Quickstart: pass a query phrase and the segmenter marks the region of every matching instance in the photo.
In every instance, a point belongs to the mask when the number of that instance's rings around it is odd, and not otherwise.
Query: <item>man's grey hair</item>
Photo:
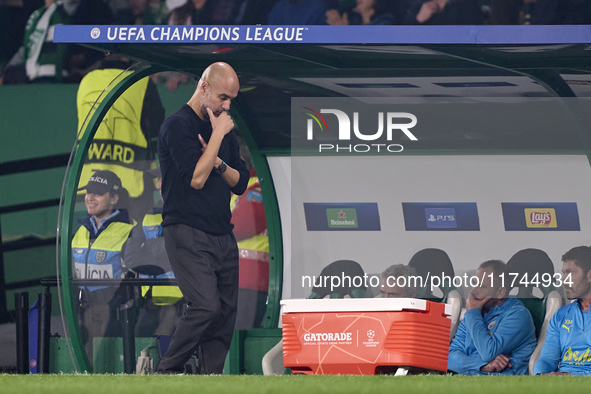
[[[414,290],[418,295],[420,281],[419,276],[415,268],[407,265],[400,264],[392,265],[382,272],[380,279],[385,279],[389,277],[396,278],[401,277],[405,277],[407,286],[405,286],[407,294]],[[414,279],[410,280],[412,276]]]

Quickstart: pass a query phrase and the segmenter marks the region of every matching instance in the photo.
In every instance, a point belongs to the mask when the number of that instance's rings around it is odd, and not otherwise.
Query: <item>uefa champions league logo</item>
[[[367,333],[368,338],[370,342],[373,341],[373,340],[375,336],[375,331],[373,330],[368,330]]]

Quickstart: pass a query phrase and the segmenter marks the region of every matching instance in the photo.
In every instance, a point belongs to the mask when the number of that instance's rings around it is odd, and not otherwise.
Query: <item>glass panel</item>
[[[236,329],[242,329],[261,328],[266,310],[269,282],[269,241],[262,190],[257,173],[253,165],[250,153],[245,142],[241,137],[237,137],[239,142],[241,156],[247,165],[251,176],[246,190],[241,196],[233,195],[231,202],[233,230],[239,249],[239,263],[240,267],[239,276],[238,310],[236,320]]]
[[[523,298],[541,299],[555,289],[562,293],[561,257],[572,247],[586,244],[590,235],[584,224],[584,213],[591,209],[587,196],[591,189],[591,171],[587,155],[591,122],[586,114],[590,103],[588,98],[388,98],[293,98],[291,109],[291,227],[286,238],[291,252],[285,271],[286,285],[283,298],[349,297],[400,296],[397,287],[407,288],[406,296],[440,300],[455,288],[465,297],[485,279],[477,269],[486,260],[500,260],[508,263],[507,273],[493,277],[495,281]],[[400,270],[385,271],[389,266],[400,265],[414,268],[412,284],[401,282],[384,287],[383,279],[403,275]]]
[[[183,306],[182,295],[176,285],[164,247],[160,224],[162,220],[161,178],[157,158],[157,140],[160,126],[166,114],[165,103],[176,105],[179,100],[177,93],[167,90],[161,74],[144,77],[127,88],[110,107],[84,152],[77,152],[85,147],[83,143],[92,126],[90,119],[102,101],[107,99],[120,82],[146,65],[136,64],[125,69],[121,68],[127,59],[111,56],[107,67],[91,72],[81,83],[78,94],[79,133],[78,142],[73,152],[74,161],[67,174],[81,171],[75,186],[74,208],[68,220],[71,230],[70,256],[60,255],[57,260],[64,264],[71,264],[72,280],[72,295],[61,300],[63,320],[72,319],[79,329],[81,340],[93,372],[104,373],[124,372],[124,345],[125,331],[133,338],[137,357],[142,349],[152,346],[150,353],[157,365],[160,349],[165,348],[182,313]],[[81,371],[82,363],[76,352],[76,343],[70,342],[73,360]],[[81,155],[80,168],[75,168],[77,155]],[[135,368],[135,359],[128,361]]]

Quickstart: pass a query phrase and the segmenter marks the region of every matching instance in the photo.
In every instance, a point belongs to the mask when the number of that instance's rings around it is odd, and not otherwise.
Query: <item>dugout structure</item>
[[[494,258],[507,259],[526,244],[546,250],[556,264],[561,253],[589,238],[584,224],[591,209],[585,198],[591,188],[589,108],[591,93],[591,29],[587,26],[227,26],[57,26],[55,42],[80,44],[130,58],[135,64],[110,82],[81,128],[64,184],[59,225],[58,271],[63,319],[67,328],[67,353],[76,371],[116,372],[120,367],[108,362],[99,370],[96,350],[114,338],[96,339],[89,352],[88,333],[81,329],[76,290],[85,284],[75,281],[71,242],[85,209],[75,195],[89,150],[100,150],[93,140],[105,115],[125,92],[135,88],[149,75],[174,71],[195,79],[213,61],[230,63],[241,77],[241,91],[230,112],[242,137],[246,140],[261,183],[269,234],[269,282],[262,328],[237,332],[227,363],[228,373],[258,373],[263,352],[279,340],[280,299],[306,297],[311,289],[301,279],[316,274],[328,263],[342,258],[358,261],[367,273],[379,274],[391,262],[407,263],[416,251],[429,247],[441,248],[450,255],[457,276],[475,268],[474,262]],[[394,112],[416,115],[416,145],[404,132],[369,141],[365,123],[360,126],[365,137],[336,149],[340,140],[320,129],[338,130],[337,117],[324,112],[332,102],[350,106],[350,100],[365,107],[391,105],[398,107]],[[189,100],[194,84],[179,88],[179,105]],[[559,220],[546,222],[540,210],[552,211]],[[305,114],[308,107],[320,113],[326,123]],[[310,141],[333,145],[332,151],[311,145]],[[384,144],[381,151],[364,151],[374,143]],[[313,134],[327,139],[306,139],[306,125]],[[148,146],[145,161],[156,159]],[[124,146],[117,151],[121,160],[126,158]],[[341,218],[355,214],[359,223]],[[463,119],[477,128],[454,122]],[[304,203],[325,204],[304,208]],[[339,214],[334,222],[326,215]],[[528,222],[523,212],[533,213]],[[375,286],[366,295],[375,296]],[[323,219],[308,221],[307,216]],[[448,223],[453,216],[456,227]]]

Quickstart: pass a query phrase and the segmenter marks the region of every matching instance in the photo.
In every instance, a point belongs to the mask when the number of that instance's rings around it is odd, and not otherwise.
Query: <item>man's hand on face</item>
[[[467,310],[476,309],[482,309],[482,307],[492,298],[490,297],[486,297],[480,300],[474,297],[474,290],[472,290],[469,294],[469,295],[466,301],[466,308]]]
[[[229,133],[234,127],[234,123],[232,119],[229,114],[225,111],[221,113],[217,118],[212,111],[208,106],[207,110],[211,124],[212,124],[212,128],[214,132],[222,132],[224,136]]]
[[[512,367],[509,357],[502,354],[484,366],[480,368],[481,371],[489,373],[501,372],[507,368]]]

